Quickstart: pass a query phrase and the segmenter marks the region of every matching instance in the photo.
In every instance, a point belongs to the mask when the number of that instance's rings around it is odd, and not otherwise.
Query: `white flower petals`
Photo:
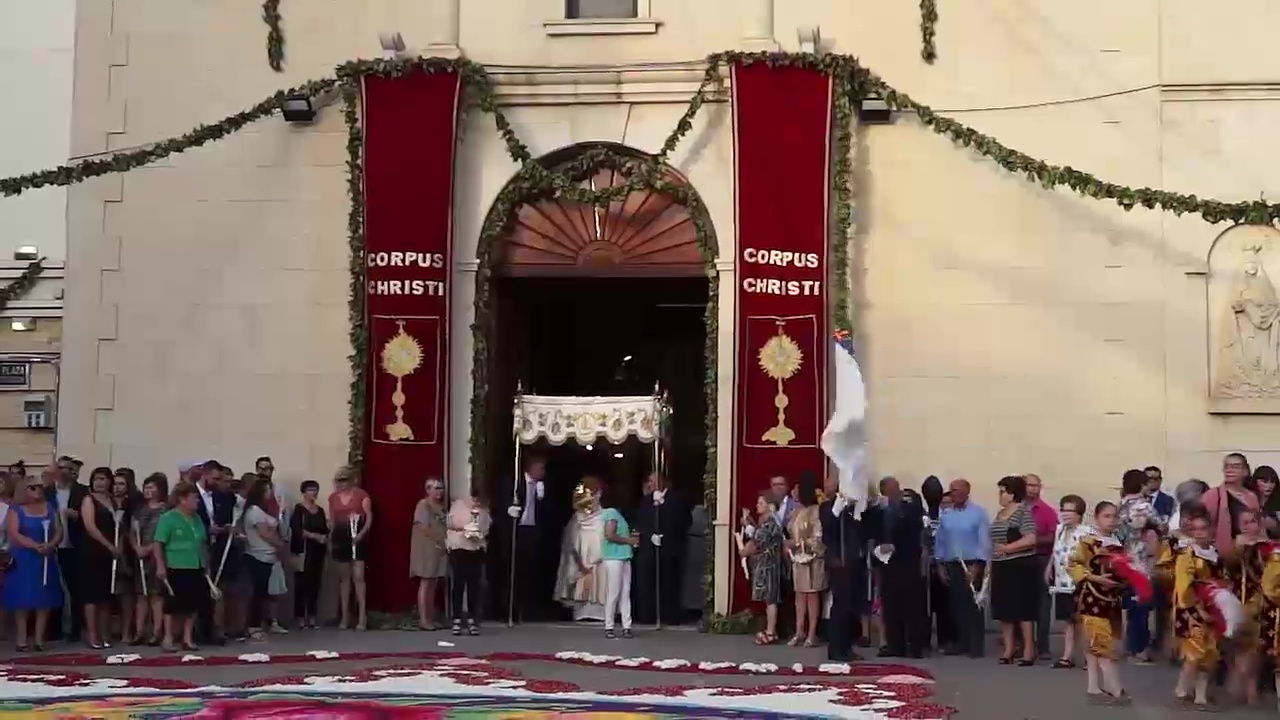
[[[124,664],[128,664],[141,659],[141,655],[135,654],[119,654],[115,655],[112,655],[106,658],[106,663],[111,665]]]
[[[239,661],[249,663],[266,663],[270,662],[270,655],[263,653],[248,653],[237,656]]]

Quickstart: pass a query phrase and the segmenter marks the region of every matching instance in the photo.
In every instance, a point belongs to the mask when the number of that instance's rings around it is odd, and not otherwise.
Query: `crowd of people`
[[[1243,454],[1225,457],[1220,486],[1189,479],[1168,495],[1159,467],[1126,471],[1118,498],[1093,501],[1068,493],[1053,507],[1041,497],[1043,481],[1032,473],[998,480],[999,506],[992,515],[971,498],[969,481],[928,478],[917,493],[887,476],[870,504],[858,508],[828,480],[820,496],[812,473],[795,484],[776,476],[739,519],[736,541],[753,600],[764,608],[764,625],[754,642],[773,645],[790,630],[791,645],[818,646],[821,625],[831,661],[858,660],[855,648],[879,644],[879,657],[919,657],[935,648],[947,654],[984,657],[987,615],[1000,625],[1000,664],[1073,668],[1083,656],[1091,700],[1127,703],[1118,660],[1149,664],[1163,652],[1183,666],[1175,694],[1180,701],[1204,706],[1213,679],[1223,673],[1230,691],[1255,704],[1262,669],[1280,661],[1280,543],[1280,477],[1267,465],[1251,470]],[[217,460],[182,464],[173,487],[162,472],[138,481],[131,468],[94,468],[81,483],[81,462],[64,456],[36,477],[12,466],[0,482],[1,604],[20,653],[60,638],[103,649],[115,642],[195,650],[197,641],[260,640],[285,631],[276,606],[292,588],[295,627],[316,628],[322,576],[330,566],[337,573],[339,625],[367,628],[366,537],[375,520],[373,502],[349,469],[341,469],[323,506],[316,481],[302,482],[300,500],[291,507],[277,495],[269,456],[239,478]],[[693,508],[682,507],[659,475],[648,478],[638,508],[626,513],[609,487],[592,477],[583,478],[574,496],[574,514],[560,537],[560,558],[551,598],[578,619],[601,620],[609,637],[632,635],[632,605],[644,606],[649,621],[678,620]],[[455,635],[480,633],[492,517],[478,487],[449,503],[444,482],[431,477],[414,512],[408,572],[418,581],[417,624],[423,630],[450,628]],[[539,547],[533,533],[543,512],[545,461],[532,456],[506,510],[517,538],[510,609],[524,617],[537,606],[539,562],[521,555]],[[1224,645],[1222,617],[1205,588],[1228,590],[1236,596],[1245,617]],[[1053,623],[1062,630],[1061,654],[1052,660],[1048,639]],[[440,611],[446,585],[450,613]]]
[[[367,622],[362,540],[373,520],[371,501],[345,469],[337,474],[326,508],[318,503],[319,483],[303,481],[300,500],[291,508],[276,495],[271,458],[259,457],[252,472],[237,477],[217,460],[182,464],[172,487],[165,473],[153,473],[140,482],[131,468],[93,467],[86,483],[81,481],[82,462],[65,455],[35,478],[21,466],[11,466],[0,481],[0,531],[4,572],[0,606],[12,619],[17,651],[44,650],[47,641],[85,641],[91,649],[105,649],[117,641],[127,645],[196,650],[196,637],[220,645],[230,637],[261,642],[269,632],[287,633],[277,617],[277,604],[293,585],[294,617],[299,628],[316,628],[318,597],[327,557],[334,562],[339,576],[341,625],[363,628]]]
[[[879,657],[919,657],[935,649],[949,655],[985,656],[987,616],[999,625],[999,664],[1026,667],[1045,661],[1062,670],[1086,665],[1090,701],[1109,704],[1127,704],[1119,662],[1148,664],[1164,657],[1182,667],[1174,697],[1188,705],[1205,706],[1215,682],[1246,704],[1257,704],[1263,667],[1280,668],[1280,542],[1280,496],[1276,470],[1264,465],[1252,471],[1242,453],[1225,456],[1221,485],[1212,488],[1196,478],[1179,484],[1173,496],[1165,492],[1159,467],[1124,472],[1119,497],[1088,502],[1078,494],[1063,495],[1056,508],[1041,497],[1043,482],[1034,474],[1002,477],[997,483],[999,506],[992,514],[970,498],[970,482],[957,478],[945,491],[937,477],[928,478],[919,492],[903,488],[892,476],[879,482],[879,494],[860,512],[828,485],[820,504],[806,480],[793,490],[780,478],[759,497],[755,513],[742,512],[738,541],[751,578],[753,599],[767,606],[765,629],[755,637],[758,644],[776,643],[788,595],[794,596],[794,644],[814,645],[816,594],[828,590],[828,657],[839,662],[859,659],[853,647],[879,645]],[[1234,596],[1243,613],[1235,626],[1224,620],[1231,608],[1218,607],[1220,592]],[[1062,632],[1061,653],[1050,656],[1050,629],[1056,623]]]

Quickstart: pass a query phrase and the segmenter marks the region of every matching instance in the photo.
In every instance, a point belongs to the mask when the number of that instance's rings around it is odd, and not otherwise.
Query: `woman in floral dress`
[[[759,494],[756,504],[756,521],[753,526],[748,510],[744,509],[742,516],[743,533],[735,536],[741,556],[751,562],[752,601],[766,604],[766,628],[755,636],[755,643],[761,645],[774,644],[778,639],[776,632],[778,608],[781,599],[782,565],[782,552],[784,541],[784,532],[776,517],[780,503],[770,490]]]

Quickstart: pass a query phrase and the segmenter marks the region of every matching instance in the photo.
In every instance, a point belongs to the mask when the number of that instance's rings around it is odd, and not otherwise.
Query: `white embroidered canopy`
[[[632,436],[644,443],[655,442],[660,436],[663,416],[668,411],[661,396],[584,397],[517,395],[514,402],[514,432],[520,444],[533,444],[542,438],[555,447],[571,440],[583,445],[595,442],[602,438],[613,444],[621,444]]]

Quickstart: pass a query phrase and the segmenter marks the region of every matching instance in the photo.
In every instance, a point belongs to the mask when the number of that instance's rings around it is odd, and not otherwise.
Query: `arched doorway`
[[[491,480],[503,481],[489,493],[499,511],[510,501],[512,473],[511,402],[518,384],[527,392],[548,395],[647,395],[658,385],[668,392],[676,414],[673,419],[670,475],[674,491],[683,494],[686,510],[701,500],[706,456],[706,315],[708,299],[709,220],[702,216],[693,191],[679,172],[663,167],[660,182],[680,192],[635,189],[603,208],[560,197],[547,197],[516,206],[507,231],[488,252],[490,317],[487,335],[486,462]],[[538,595],[548,601],[543,611],[554,619],[557,609],[550,601],[560,531],[572,515],[572,492],[583,473],[601,476],[627,509],[638,504],[648,457],[640,446],[578,448],[536,448],[548,461],[545,547],[537,555],[547,560],[537,575],[547,580]],[[618,145],[586,144],[567,148],[540,159],[541,164],[593,190],[622,186],[648,158],[638,151]],[[506,588],[507,577],[491,577],[491,586]],[[490,564],[495,574],[505,574],[506,562]],[[509,535],[499,546],[509,551]]]

